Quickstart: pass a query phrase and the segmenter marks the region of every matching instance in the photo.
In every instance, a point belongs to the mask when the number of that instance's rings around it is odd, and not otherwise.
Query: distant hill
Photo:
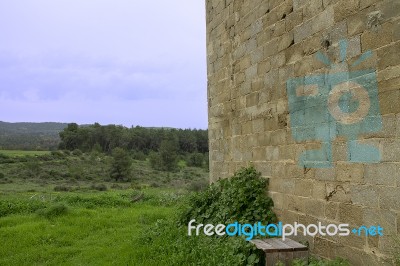
[[[20,122],[16,123],[12,123],[0,121],[0,134],[57,134],[65,128],[66,128],[68,124],[66,123],[47,122],[41,123]]]
[[[4,122],[0,121],[0,149],[11,149],[34,150],[43,150],[56,149],[60,141],[59,134],[63,129],[67,127],[68,123],[58,123],[52,122],[38,123],[20,122],[16,123],[12,123]]]

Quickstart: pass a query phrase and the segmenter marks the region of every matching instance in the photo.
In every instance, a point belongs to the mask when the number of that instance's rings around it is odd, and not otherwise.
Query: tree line
[[[87,126],[80,126],[75,123],[70,123],[60,134],[61,141],[59,147],[60,150],[66,150],[88,152],[102,152],[113,156],[112,175],[117,180],[123,179],[124,176],[128,176],[131,159],[144,160],[148,159],[151,165],[155,169],[165,171],[173,171],[179,168],[179,162],[185,162],[187,166],[203,167],[208,168],[208,130],[184,129],[135,127],[127,128],[122,126],[112,125],[103,126],[97,123]]]
[[[140,151],[148,155],[151,151],[158,152],[162,146],[162,142],[168,141],[169,145],[179,154],[192,153],[204,153],[208,152],[208,130],[187,129],[155,128],[147,128],[138,126],[129,128],[116,125],[109,125],[103,126],[97,123],[87,126],[80,126],[75,123],[70,123],[60,134],[61,141],[59,145],[59,149],[64,150],[73,150],[78,149],[84,152],[95,151],[110,153],[116,148],[121,148],[128,151]]]

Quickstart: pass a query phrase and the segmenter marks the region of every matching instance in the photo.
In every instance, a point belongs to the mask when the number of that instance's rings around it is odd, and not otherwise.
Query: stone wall
[[[356,265],[374,265],[388,260],[396,250],[396,242],[400,244],[398,233],[400,229],[400,0],[207,0],[208,103],[209,107],[210,168],[212,181],[228,177],[241,167],[253,164],[265,177],[270,178],[270,193],[275,203],[275,210],[281,220],[287,223],[300,222],[304,224],[317,223],[348,223],[353,226],[380,224],[384,229],[385,237],[321,237],[307,238],[314,253],[324,257],[346,257]]]

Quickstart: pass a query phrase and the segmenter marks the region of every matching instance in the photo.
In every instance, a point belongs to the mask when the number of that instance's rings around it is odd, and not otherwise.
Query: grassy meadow
[[[0,234],[2,238],[2,244],[0,248],[0,265],[34,265],[39,264],[56,265],[150,265],[142,259],[150,258],[154,255],[149,252],[149,248],[141,244],[140,236],[147,228],[148,224],[166,218],[173,213],[173,207],[159,204],[158,199],[153,199],[155,202],[132,204],[128,199],[124,200],[118,193],[113,192],[101,195],[86,193],[84,198],[79,194],[65,198],[59,194],[49,202],[45,202],[40,199],[34,199],[36,206],[6,216],[0,219]],[[16,200],[13,204],[30,205],[32,200],[28,194],[25,198]]]
[[[227,213],[244,217],[241,213],[251,213],[249,219],[261,218],[256,216],[265,214],[266,206],[272,206],[261,184],[266,180],[257,178],[256,170],[245,169],[227,182],[221,181],[215,186],[208,186],[208,172],[205,167],[189,167],[182,159],[178,164],[178,168],[171,172],[155,170],[147,158],[132,161],[130,175],[126,178],[116,180],[110,177],[111,156],[96,152],[87,153],[63,151],[23,154],[19,152],[0,152],[0,238],[2,242],[0,246],[0,265],[151,265],[265,265],[262,252],[240,237],[208,237],[203,235],[192,237],[187,236],[186,220],[194,218],[205,223],[211,219],[229,218]],[[346,261],[338,260],[333,262],[314,260],[309,263],[302,261],[293,261],[293,266],[314,265],[312,266],[349,265]],[[235,209],[231,206],[240,206],[244,208]],[[254,200],[260,203],[254,205]]]
[[[48,151],[33,151],[15,150],[0,150],[0,154],[3,155],[11,157],[16,157],[29,156],[33,156],[46,155],[51,153]]]
[[[103,154],[77,154],[58,152],[37,152],[1,151],[0,164],[0,236],[2,243],[0,247],[0,265],[161,265],[160,261],[169,256],[168,248],[160,252],[160,247],[167,246],[170,240],[160,239],[159,245],[148,245],[148,232],[152,232],[152,225],[162,222],[167,222],[176,215],[178,202],[188,191],[197,190],[207,185],[207,171],[202,168],[186,167],[182,162],[179,171],[171,173],[154,170],[150,167],[148,161],[132,161],[132,177],[128,180],[116,182],[108,176],[110,158]],[[184,236],[185,232],[176,232]]]

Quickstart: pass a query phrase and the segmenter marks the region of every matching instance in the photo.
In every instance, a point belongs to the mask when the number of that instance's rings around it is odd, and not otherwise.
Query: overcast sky
[[[114,124],[150,126],[163,126],[185,128],[207,128],[205,21],[204,1],[198,0],[8,0],[1,0],[0,8],[0,121],[13,122],[42,122],[46,121],[63,122]]]

